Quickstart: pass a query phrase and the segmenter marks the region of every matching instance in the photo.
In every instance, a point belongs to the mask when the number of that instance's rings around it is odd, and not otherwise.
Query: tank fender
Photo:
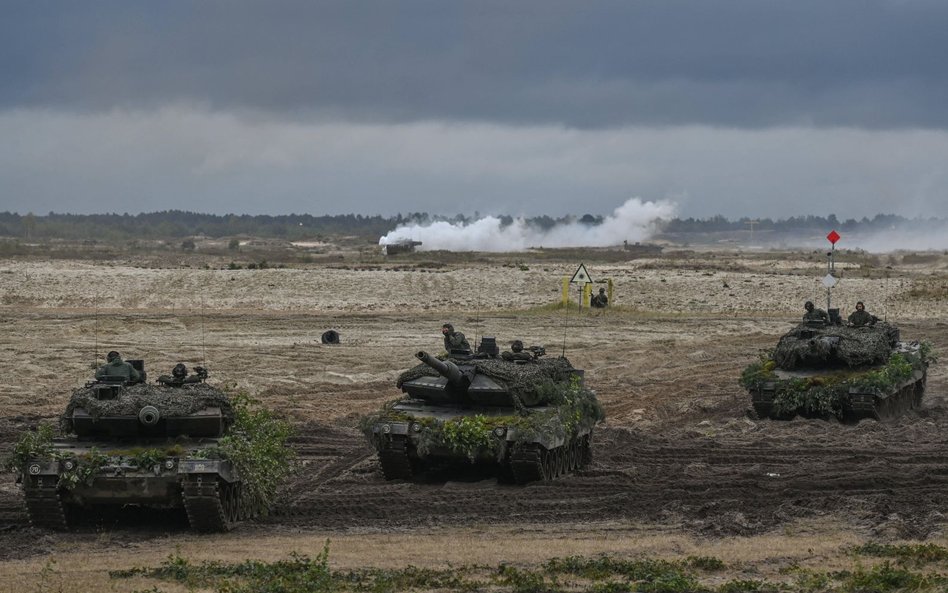
[[[28,461],[23,467],[23,474],[31,476],[47,476],[52,475],[57,477],[60,473],[60,461]]]
[[[231,462],[224,460],[196,459],[184,459],[178,462],[177,472],[179,476],[219,476],[227,482],[236,482],[238,478]]]

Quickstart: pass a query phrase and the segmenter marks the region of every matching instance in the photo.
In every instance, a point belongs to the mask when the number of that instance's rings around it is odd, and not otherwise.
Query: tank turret
[[[123,438],[221,437],[233,417],[229,398],[219,390],[203,382],[209,376],[204,368],[198,366],[194,375],[181,374],[184,365],[178,364],[170,377],[162,374],[157,385],[140,382],[132,384],[117,383],[110,380],[96,380],[74,391],[60,422],[63,431],[82,437]]]
[[[90,511],[107,506],[138,506],[184,509],[193,528],[199,531],[223,531],[254,512],[237,466],[221,444],[235,418],[232,403],[226,393],[204,382],[208,372],[200,367],[189,377],[183,364],[177,366],[170,376],[162,376],[156,385],[99,374],[99,378],[74,391],[60,421],[61,436],[27,453],[19,469],[28,513],[32,525],[62,530],[70,527],[76,508]],[[145,377],[142,361],[128,361],[136,365],[140,377]]]
[[[387,479],[406,479],[423,470],[430,462],[437,461],[449,464],[490,463],[498,467],[500,476],[519,482],[553,478],[583,466],[591,459],[592,428],[604,417],[594,393],[584,387],[582,370],[575,369],[565,357],[543,358],[544,348],[534,347],[513,358],[496,357],[496,346],[478,349],[479,354],[436,358],[421,350],[414,355],[421,363],[401,374],[396,384],[406,395],[379,413],[366,418],[362,424],[367,437],[378,450],[383,473]],[[495,351],[493,357],[484,350]]]
[[[899,328],[884,322],[856,327],[818,321],[805,321],[782,336],[772,353],[764,355],[760,362],[750,365],[743,373],[741,382],[750,393],[753,407],[760,418],[787,419],[798,416],[821,418],[835,417],[842,420],[858,421],[863,418],[879,419],[896,415],[920,405],[925,385],[930,356],[930,348],[917,342],[901,342]]]

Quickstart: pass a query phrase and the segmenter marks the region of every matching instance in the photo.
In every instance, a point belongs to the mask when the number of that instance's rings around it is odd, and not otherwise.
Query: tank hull
[[[516,418],[518,413],[513,407],[434,404],[421,400],[408,399],[397,402],[390,410],[389,418],[380,420],[371,427],[372,439],[377,450],[383,474],[387,480],[411,479],[433,465],[460,466],[478,464],[492,464],[499,478],[520,483],[553,479],[583,467],[591,461],[592,427],[579,427],[571,434],[544,433],[527,439],[513,426],[505,426],[502,420]],[[425,432],[432,422],[444,423],[467,418],[478,418],[496,422],[489,438],[494,439],[489,445],[461,453],[443,444],[433,445],[427,441]],[[530,408],[531,413],[545,413],[551,410],[547,407]]]
[[[850,389],[841,399],[841,421],[857,422],[864,419],[882,420],[898,416],[909,410],[919,408],[924,394],[927,377],[927,370],[915,370],[911,377],[897,384],[887,391]],[[774,405],[777,389],[777,382],[766,382],[758,389],[750,391],[753,408],[759,418],[768,418],[776,420],[789,420],[797,416],[819,418],[824,416],[802,412],[791,414],[780,414]],[[782,379],[809,376],[804,373],[780,372]]]
[[[121,443],[72,439],[56,439],[53,444],[53,458],[29,459],[21,469],[23,491],[30,522],[35,526],[61,530],[69,529],[77,512],[88,515],[114,507],[133,505],[151,508],[180,509],[186,512],[192,528],[202,532],[227,531],[245,515],[241,501],[241,481],[230,461],[197,458],[196,451],[216,444],[216,439],[204,439],[175,443],[176,454],[150,457],[146,468],[135,460],[133,453],[145,450],[158,451],[168,443],[143,441]]]

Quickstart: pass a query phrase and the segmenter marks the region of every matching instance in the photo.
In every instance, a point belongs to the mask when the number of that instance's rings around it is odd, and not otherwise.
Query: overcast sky
[[[0,211],[129,212],[181,209],[219,213],[377,213],[608,214],[631,198],[674,201],[680,216],[778,217],[834,213],[846,218],[884,213],[948,217],[948,3],[940,1],[778,0],[471,1],[139,2],[9,1],[0,4]]]

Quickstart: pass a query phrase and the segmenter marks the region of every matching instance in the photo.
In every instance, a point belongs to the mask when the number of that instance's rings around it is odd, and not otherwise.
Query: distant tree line
[[[355,214],[316,216],[306,214],[272,215],[218,215],[170,210],[143,214],[94,214],[90,215],[49,213],[45,215],[0,212],[0,237],[30,240],[58,239],[107,241],[144,239],[169,240],[202,236],[212,238],[247,236],[296,240],[320,236],[349,235],[374,240],[401,225],[414,224],[426,225],[438,220],[465,225],[483,217],[479,214],[449,217],[419,213],[400,214],[390,217]],[[712,232],[746,230],[765,231],[870,231],[909,227],[914,230],[943,229],[946,221],[938,218],[910,219],[896,215],[878,214],[871,218],[839,220],[835,214],[824,216],[805,216],[774,220],[769,218],[753,219],[745,217],[734,220],[719,216],[701,219],[691,218],[677,218],[663,222],[662,229],[670,233]],[[565,216],[556,218],[544,215],[525,219],[528,225],[547,230],[561,224],[578,222],[582,224],[596,225],[603,222],[603,217],[586,214],[581,216]],[[514,220],[510,215],[497,216],[503,226],[512,224]]]

